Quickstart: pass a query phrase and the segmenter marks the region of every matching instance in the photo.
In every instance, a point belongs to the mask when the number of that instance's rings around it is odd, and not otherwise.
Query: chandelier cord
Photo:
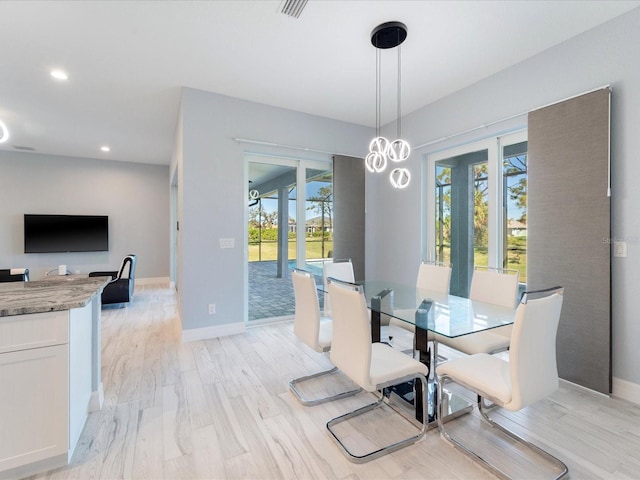
[[[402,133],[401,126],[401,81],[401,44],[399,44],[397,48],[398,48],[398,68],[397,91],[397,138],[400,139],[402,138],[401,131]],[[398,38],[400,34],[398,29]]]
[[[381,81],[380,77],[381,65],[381,54],[379,49],[376,49],[376,137],[380,136],[381,111]]]

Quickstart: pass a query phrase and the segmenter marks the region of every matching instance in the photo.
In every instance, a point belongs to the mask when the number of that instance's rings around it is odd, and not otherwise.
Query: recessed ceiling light
[[[6,142],[9,138],[9,132],[5,124],[0,119],[0,143],[2,143]]]
[[[55,69],[50,72],[51,76],[59,80],[67,80],[68,76],[66,72],[62,70],[58,69]]]
[[[101,151],[105,152],[109,152],[110,151],[110,147],[106,146],[102,146],[101,149]]]

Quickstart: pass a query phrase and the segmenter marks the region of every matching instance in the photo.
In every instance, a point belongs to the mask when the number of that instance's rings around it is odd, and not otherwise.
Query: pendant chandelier
[[[389,162],[398,163],[405,161],[409,156],[411,151],[409,143],[401,138],[401,50],[400,46],[407,37],[407,29],[405,25],[399,22],[387,22],[375,27],[371,34],[371,43],[376,49],[376,136],[369,145],[369,152],[365,159],[365,164],[368,170],[373,173],[379,173],[385,170]],[[390,141],[380,135],[381,99],[380,75],[381,67],[381,50],[398,47],[397,64],[398,68],[397,89],[397,139]],[[396,188],[406,188],[410,181],[410,171],[406,168],[394,168],[390,174],[390,182]]]

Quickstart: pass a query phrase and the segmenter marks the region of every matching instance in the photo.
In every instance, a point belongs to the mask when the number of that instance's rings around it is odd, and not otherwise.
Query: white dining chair
[[[323,312],[326,317],[331,317],[331,311],[330,296],[328,292],[328,278],[330,277],[353,283],[355,280],[353,265],[350,259],[334,259],[331,261],[327,261],[323,263],[323,268],[324,298],[324,303]]]
[[[294,326],[294,333],[305,344],[317,352],[327,352],[331,349],[332,331],[332,319],[321,317],[318,300],[315,279],[311,273],[303,270],[293,269],[291,274],[294,290],[295,305]],[[311,406],[354,395],[363,389],[358,388],[332,395],[314,399],[306,398],[297,387],[303,382],[334,373],[338,370],[335,366],[330,369],[291,380],[289,384],[289,389],[302,405]]]
[[[451,266],[433,262],[427,262],[423,261],[420,265],[416,281],[417,295],[420,296],[419,290],[425,290],[441,294],[448,294],[451,274]],[[391,318],[389,324],[402,328],[415,334],[415,325],[403,321],[397,318]],[[394,309],[395,313],[401,316],[405,313],[409,315],[414,315],[416,308],[411,309]],[[424,298],[417,298],[418,302]]]
[[[444,411],[443,402],[443,390],[448,382],[454,382],[476,393],[478,398],[477,404],[482,417],[494,427],[541,455],[557,466],[560,472],[556,478],[560,478],[568,473],[568,468],[563,462],[535,445],[523,439],[491,419],[485,411],[484,398],[492,401],[494,405],[510,411],[517,411],[547,396],[556,390],[559,384],[556,360],[556,336],[563,300],[563,290],[560,286],[550,289],[534,292],[525,293],[518,307],[511,337],[511,345],[508,361],[492,355],[481,353],[455,359],[438,365],[436,369],[439,383],[438,388],[438,424],[442,437],[466,453],[503,478],[510,477],[480,454],[466,446],[447,431],[442,420]]]
[[[327,424],[327,429],[349,461],[359,463],[366,462],[416,442],[425,434],[427,425],[427,397],[426,390],[428,370],[425,365],[384,343],[371,343],[371,327],[365,297],[361,286],[330,278],[328,287],[332,298],[333,328],[332,346],[330,354],[331,361],[344,373],[367,392],[378,392],[379,397],[377,401],[331,420]],[[338,424],[377,408],[382,405],[384,388],[403,383],[411,380],[420,380],[422,398],[422,416],[425,420],[417,433],[409,437],[361,455],[354,454],[339,437],[334,427]],[[414,427],[416,426],[398,412],[393,413]]]
[[[324,305],[323,312],[325,317],[331,317],[330,296],[328,290],[328,278],[333,278],[351,283],[355,283],[355,278],[353,266],[351,259],[335,259],[331,261],[323,263],[324,300]],[[381,330],[380,328],[380,336],[381,340],[389,343],[390,339],[388,326],[390,322],[390,317],[383,313],[380,317]]]
[[[451,266],[440,263],[423,261],[420,265],[416,281],[417,297],[424,297],[419,291],[427,291],[447,295],[449,291],[451,272]],[[414,335],[413,344],[413,350],[405,351],[415,357],[416,348],[415,325],[404,321],[396,317],[391,317],[389,321],[390,328],[399,327],[410,332]],[[394,315],[404,317],[414,317],[416,309],[411,309],[394,309]],[[427,342],[432,342],[436,338],[430,330],[427,334]],[[417,298],[416,301],[421,301],[425,298]],[[393,330],[390,330],[389,335],[393,336]],[[435,348],[433,354],[437,355]]]
[[[469,296],[472,300],[515,309],[519,285],[519,271],[484,267],[476,267],[473,273]],[[480,353],[492,354],[509,349],[512,326],[508,325],[501,327],[453,338],[435,334],[434,339],[439,343],[469,355]]]

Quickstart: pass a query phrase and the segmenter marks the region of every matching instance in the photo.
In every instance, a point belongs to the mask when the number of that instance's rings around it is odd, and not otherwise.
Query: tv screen
[[[108,216],[84,215],[46,215],[24,214],[24,253],[84,252],[108,251]]]

